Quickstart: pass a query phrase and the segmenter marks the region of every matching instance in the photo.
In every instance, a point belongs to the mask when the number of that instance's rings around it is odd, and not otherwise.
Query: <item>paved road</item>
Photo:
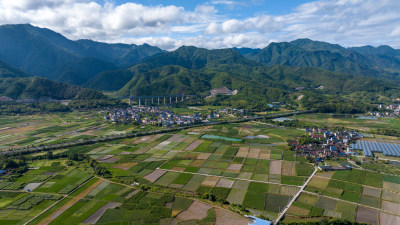
[[[296,194],[286,206],[278,215],[278,216],[273,223],[276,224],[280,221],[286,212],[290,207],[291,205],[297,198],[305,188],[312,178],[316,173],[317,171],[317,167],[315,167],[314,171],[307,180],[301,187],[299,191]]]

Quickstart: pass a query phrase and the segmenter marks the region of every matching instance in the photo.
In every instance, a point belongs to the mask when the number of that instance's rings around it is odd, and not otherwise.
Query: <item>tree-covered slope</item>
[[[400,79],[396,70],[400,70],[400,62],[397,54],[398,50],[392,49],[387,47],[381,47],[375,48],[371,47],[353,48],[345,48],[339,45],[322,42],[314,41],[307,39],[300,39],[290,42],[272,43],[262,50],[245,54],[247,58],[266,65],[286,65],[298,67],[318,67],[327,70],[342,73],[348,73],[379,78],[390,79]]]
[[[105,71],[132,66],[147,57],[164,51],[159,48],[147,45],[140,45],[108,44],[85,40],[73,41],[68,39],[60,34],[48,29],[40,28],[27,24],[18,24],[16,25],[4,25],[0,26],[0,60],[20,69],[29,74],[45,77],[57,81],[64,81],[76,84],[82,84],[90,79],[98,73]]]
[[[106,98],[104,95],[97,91],[81,87],[65,83],[61,83],[52,81],[48,79],[39,77],[33,77],[13,78],[9,77],[7,78],[0,78],[0,96],[7,96],[13,99],[21,99],[30,98],[37,99],[44,98],[48,97],[49,98],[61,100],[66,99],[102,99]]]
[[[161,54],[148,58],[145,63],[134,66],[125,72],[133,78],[115,94],[120,97],[133,96],[184,94],[208,94],[211,89],[223,86],[239,90],[239,94],[233,98],[241,97],[259,99],[263,102],[282,99],[282,96],[291,92],[297,87],[302,86],[307,90],[323,94],[338,95],[349,95],[356,92],[369,92],[372,97],[381,94],[389,96],[395,96],[399,94],[397,82],[391,83],[383,80],[344,73],[336,73],[314,67],[296,67],[280,65],[266,66],[248,60],[231,50],[213,50],[197,49],[193,47],[183,47],[173,52]],[[275,95],[269,90],[273,90],[279,94]]]
[[[3,78],[12,77],[10,78],[25,77],[28,76],[23,72],[13,67],[2,61],[0,61],[0,79]]]

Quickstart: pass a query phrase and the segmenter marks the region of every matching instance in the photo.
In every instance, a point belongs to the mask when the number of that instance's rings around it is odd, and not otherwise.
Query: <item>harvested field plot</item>
[[[211,208],[212,210],[212,206],[206,204],[198,201],[193,201],[193,202],[189,207],[188,209],[178,214],[177,217],[178,219],[186,221],[189,220],[200,220],[208,216],[208,212]]]
[[[358,206],[357,212],[356,221],[362,223],[368,223],[373,225],[377,225],[379,224],[378,220],[378,216],[379,212],[380,211],[372,209],[362,206]]]
[[[154,170],[154,171],[144,177],[146,179],[153,183],[154,182],[167,172],[168,171],[160,170]]]
[[[381,196],[380,191],[381,193],[380,189],[369,187],[364,186],[363,188],[362,195],[371,196],[371,197],[380,198],[380,194]]]
[[[249,147],[240,147],[238,153],[237,152],[236,157],[247,157],[248,153],[250,149]]]
[[[130,162],[128,163],[123,163],[117,164],[112,167],[113,168],[124,170],[128,170],[139,163],[135,162]]]
[[[201,185],[205,186],[209,186],[214,187],[218,182],[220,178],[219,177],[207,176],[201,184]]]
[[[282,164],[282,175],[293,176],[297,175],[296,174],[295,167],[295,162],[283,161]]]
[[[383,200],[381,202],[381,209],[382,209],[395,214],[400,214],[400,204],[398,203],[391,202]]]
[[[199,145],[203,143],[203,141],[201,140],[197,140],[193,142],[185,148],[185,150],[192,151],[198,147]]]
[[[280,175],[281,173],[282,165],[282,161],[275,160],[271,160],[270,163],[270,168],[269,173],[272,174]]]
[[[226,224],[233,225],[245,225],[250,223],[253,222],[244,217],[238,216],[238,215],[231,212],[230,211],[218,208],[214,208],[216,216],[216,218],[215,225],[228,225]]]
[[[244,164],[230,164],[227,168],[227,170],[236,171],[240,171],[243,165]]]
[[[380,223],[381,225],[392,224],[400,224],[400,217],[398,216],[397,216],[383,212],[380,212]]]
[[[232,187],[234,183],[234,182],[235,181],[224,178],[221,178],[216,185],[216,187],[232,188]]]
[[[247,156],[249,158],[255,158],[257,159],[261,151],[261,149],[257,149],[251,148],[250,149]]]
[[[391,191],[400,193],[400,184],[388,182],[383,182],[383,189],[385,189]]]
[[[384,190],[383,189],[381,198],[384,200],[390,201],[398,203],[400,203],[400,194],[398,193],[391,192]]]

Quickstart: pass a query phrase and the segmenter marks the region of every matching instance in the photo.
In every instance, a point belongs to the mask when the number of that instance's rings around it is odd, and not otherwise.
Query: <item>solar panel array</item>
[[[373,152],[383,153],[383,155],[387,156],[391,156],[400,157],[400,145],[396,144],[388,143],[381,143],[366,141],[358,141],[357,143],[353,144],[353,148],[357,150],[361,150],[363,151],[365,156],[373,157]]]

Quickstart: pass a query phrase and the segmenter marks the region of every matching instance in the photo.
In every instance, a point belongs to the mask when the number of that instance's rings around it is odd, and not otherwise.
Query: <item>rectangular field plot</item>
[[[205,176],[199,175],[195,175],[186,183],[187,184],[183,186],[182,190],[195,192],[199,187],[205,178]]]
[[[232,204],[238,204],[242,205],[247,192],[247,190],[233,189],[232,189],[229,194],[226,200]]]

